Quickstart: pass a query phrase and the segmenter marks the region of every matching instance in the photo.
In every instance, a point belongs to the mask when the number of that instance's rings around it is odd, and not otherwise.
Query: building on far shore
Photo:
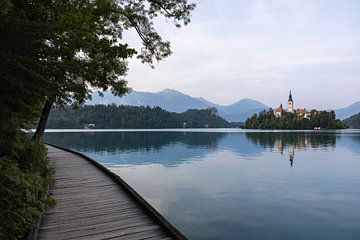
[[[300,108],[302,109],[297,109],[296,112],[297,115],[304,118],[310,119],[310,113],[305,109],[307,108]]]
[[[275,117],[277,118],[281,117],[284,110],[282,106],[282,104],[280,104],[280,106],[276,109],[275,113]]]
[[[290,90],[288,101],[288,107],[287,112],[289,112],[295,114],[300,117],[310,119],[310,113],[305,109],[307,108],[300,108],[295,110],[294,106],[294,102],[293,100],[291,91]],[[275,114],[276,118],[280,118],[282,115],[284,111],[284,110],[281,103],[280,106],[275,110]]]
[[[288,112],[294,113],[294,106],[292,97],[291,90],[290,91],[288,102]]]

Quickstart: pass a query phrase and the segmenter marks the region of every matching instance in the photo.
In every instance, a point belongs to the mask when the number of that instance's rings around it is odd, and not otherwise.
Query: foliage
[[[0,27],[2,31],[0,38],[1,77],[0,96],[1,116],[0,125],[11,125],[15,128],[23,126],[34,117],[39,117],[41,107],[46,106],[71,104],[77,106],[85,102],[93,90],[98,91],[110,89],[115,94],[120,96],[131,90],[127,87],[127,83],[123,78],[127,71],[127,60],[134,56],[153,66],[154,62],[161,60],[171,54],[170,43],[162,38],[156,31],[154,27],[155,18],[162,16],[170,20],[178,27],[189,23],[191,11],[195,8],[195,4],[190,4],[185,0],[97,0],[93,1],[83,0],[66,1],[60,0],[49,1],[45,0],[31,1],[4,0],[0,4]],[[142,43],[142,47],[135,49],[122,40],[124,34],[132,31],[137,32]],[[45,127],[50,107],[44,107],[41,116],[37,136],[41,136]]]
[[[58,0],[1,0],[0,5],[0,110],[0,212],[0,239],[23,238],[27,231],[31,228],[43,207],[42,197],[48,183],[49,171],[44,149],[41,143],[37,141],[32,142],[19,130],[40,116],[38,137],[45,128],[48,115],[53,104],[63,105],[70,104],[76,106],[83,103],[92,90],[105,90],[109,88],[117,95],[122,95],[129,91],[126,81],[122,78],[127,72],[127,60],[134,56],[151,65],[171,54],[170,43],[162,38],[155,30],[153,23],[156,17],[161,15],[173,21],[177,27],[190,23],[190,14],[196,5],[188,4],[187,0],[74,0],[70,1]],[[136,50],[122,40],[124,32],[133,30],[137,32],[143,44],[141,48]]]
[[[45,206],[44,201],[44,197],[49,185],[51,178],[51,173],[43,144],[36,142],[30,140],[30,136],[22,132],[17,132],[15,137],[8,141],[1,139],[0,168],[0,239],[22,239],[26,237],[29,232],[37,222]]]
[[[120,96],[129,91],[126,81],[120,77],[127,72],[127,60],[135,55],[143,61],[151,65],[156,61],[163,59],[171,54],[170,43],[162,38],[155,30],[153,24],[154,19],[160,15],[173,20],[176,26],[180,27],[182,23],[186,25],[190,22],[190,13],[195,8],[194,4],[188,4],[186,0],[150,0],[142,1],[125,0],[121,1],[109,0],[103,0],[89,1],[85,0],[65,1],[57,0],[49,5],[50,14],[48,21],[51,30],[44,40],[47,57],[45,61],[47,68],[47,78],[51,79],[51,85],[46,95],[50,99],[59,104],[72,103],[76,105],[83,103],[85,99],[90,97],[90,88],[104,90],[111,88],[113,93]],[[136,31],[142,42],[143,48],[136,50],[122,41],[123,36],[128,29]]]
[[[305,118],[289,112],[283,112],[281,117],[276,118],[274,113],[272,109],[267,111],[263,110],[259,114],[255,114],[251,117],[246,120],[244,128],[257,129],[312,129],[320,127],[322,129],[341,129],[345,127],[340,120],[336,119],[334,111],[326,112],[328,111],[320,111],[312,110],[310,114],[310,119]]]
[[[95,124],[95,128],[180,128],[184,127],[191,128],[218,127],[231,127],[231,125],[225,120],[207,110],[196,110],[192,109],[180,114],[166,111],[158,107],[142,107],[128,106],[106,105],[97,105],[93,106],[85,106],[75,111],[68,107],[63,111],[57,107],[53,109],[49,119],[48,126],[50,128],[84,128],[84,124]]]
[[[351,128],[360,128],[360,113],[356,114],[344,120],[343,121],[344,124]]]
[[[33,1],[17,1],[5,0],[0,2],[0,27],[1,31],[0,38],[0,73],[0,128],[7,129],[8,134],[12,135],[14,129],[22,127],[29,121],[38,116],[43,101],[45,97],[44,92],[48,86],[48,80],[44,74],[44,67],[41,60],[43,57],[42,43],[38,40],[45,37],[47,31],[41,31],[45,28],[43,23],[44,17],[42,12],[43,6],[43,1],[38,1],[37,4],[32,4]]]

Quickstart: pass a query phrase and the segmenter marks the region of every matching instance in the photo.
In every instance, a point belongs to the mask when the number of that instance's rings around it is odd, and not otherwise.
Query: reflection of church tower
[[[276,140],[276,144],[278,148],[280,153],[281,153],[282,156],[283,154],[283,152],[284,146],[281,139],[277,139],[279,140]]]
[[[288,112],[294,113],[294,106],[292,97],[291,90],[290,92],[288,102]]]
[[[293,163],[295,150],[293,145],[289,145],[288,148],[289,159],[291,167],[292,167]]]

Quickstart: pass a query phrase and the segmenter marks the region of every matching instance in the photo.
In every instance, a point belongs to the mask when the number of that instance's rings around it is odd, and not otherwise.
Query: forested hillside
[[[105,105],[85,106],[77,110],[73,110],[70,108],[66,108],[63,110],[56,108],[52,109],[48,122],[48,128],[83,128],[88,124],[95,124],[94,128],[104,129],[115,128],[171,128],[203,128],[207,127],[212,128],[227,127],[231,127],[231,124],[217,115],[212,109],[200,110],[191,109],[181,113],[175,113],[166,111],[158,107],[148,107]]]
[[[359,113],[348,118],[344,120],[343,121],[344,124],[351,128],[360,128],[360,111]]]

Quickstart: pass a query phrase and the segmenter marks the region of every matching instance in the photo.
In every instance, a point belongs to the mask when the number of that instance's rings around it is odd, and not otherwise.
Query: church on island
[[[294,104],[291,91],[290,92],[288,101],[288,105],[287,112],[289,112],[297,115],[297,116],[305,118],[310,119],[310,113],[305,109],[307,108],[294,109]],[[275,116],[278,118],[280,118],[285,110],[284,111],[283,107],[281,103],[280,105],[275,111]]]

